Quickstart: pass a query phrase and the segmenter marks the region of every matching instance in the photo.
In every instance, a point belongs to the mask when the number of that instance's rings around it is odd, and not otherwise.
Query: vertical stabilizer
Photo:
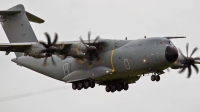
[[[45,21],[41,19],[25,11],[25,10],[24,6],[20,4],[21,5],[17,5],[9,9],[4,11],[0,11],[0,21],[3,28],[5,32],[10,43],[15,43],[32,42],[38,42],[38,41],[31,26],[28,20],[36,22],[39,20],[41,21],[38,23],[41,23]],[[22,53],[15,53],[17,57],[22,56]],[[29,15],[29,17],[26,16]]]

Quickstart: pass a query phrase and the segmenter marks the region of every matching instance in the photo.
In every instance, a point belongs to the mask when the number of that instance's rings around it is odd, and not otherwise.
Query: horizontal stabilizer
[[[19,13],[23,13],[23,11],[19,9],[11,9],[7,10],[4,10],[0,11],[0,15],[3,16],[11,16]],[[29,21],[37,23],[43,23],[46,22],[42,19],[26,11],[25,12],[25,13]],[[4,21],[5,19],[6,18],[1,18],[0,16],[0,22]]]
[[[4,11],[0,11],[0,15],[6,16],[13,15],[17,14],[21,12],[21,10],[13,10],[15,11],[10,10],[6,10]]]
[[[26,11],[26,14],[29,21],[37,23],[44,23],[44,20]]]

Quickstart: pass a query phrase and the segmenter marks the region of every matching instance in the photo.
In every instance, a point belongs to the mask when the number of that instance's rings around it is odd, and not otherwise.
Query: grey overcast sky
[[[196,75],[194,71],[191,78],[187,80],[187,71],[182,74],[178,74],[177,70],[171,70],[162,75],[160,82],[152,82],[149,76],[142,77],[136,84],[131,84],[129,90],[125,92],[106,93],[104,86],[95,86],[97,88],[78,91],[73,91],[71,88],[71,84],[67,84],[47,77],[23,67],[18,66],[10,60],[16,56],[12,53],[7,56],[6,57],[4,52],[0,52],[0,112],[37,112],[41,111],[46,112],[81,112],[105,112],[109,111],[122,112],[122,111],[129,112],[182,112],[200,112],[200,74]],[[190,43],[190,53],[195,46],[200,47],[200,1],[198,0],[50,0],[1,0],[0,9],[1,11],[22,3],[27,11],[44,19],[45,23],[41,24],[31,23],[38,40],[45,40],[44,32],[49,32],[52,36],[56,31],[59,35],[59,41],[78,40],[80,35],[87,40],[87,32],[92,31],[91,37],[94,38],[99,34],[101,38],[120,39],[125,39],[126,36],[131,40],[146,37],[159,36],[186,36],[186,39],[181,39],[173,40],[173,43],[185,53],[185,46],[187,42]],[[8,40],[1,26],[0,31],[0,43],[7,43]],[[200,56],[200,50],[194,55],[195,56]]]

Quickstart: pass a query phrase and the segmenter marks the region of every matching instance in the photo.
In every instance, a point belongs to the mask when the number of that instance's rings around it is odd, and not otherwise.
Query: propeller
[[[64,47],[63,46],[58,48],[58,47],[55,46],[56,43],[58,39],[58,35],[56,32],[55,35],[53,42],[51,42],[51,39],[49,34],[47,33],[45,33],[45,35],[47,39],[47,43],[43,42],[38,42],[46,48],[47,49],[45,49],[39,52],[41,53],[45,53],[45,57],[43,65],[45,67],[46,66],[46,62],[48,57],[51,57],[52,62],[55,67],[56,65],[56,64],[53,57],[52,58],[52,54],[56,54],[56,52],[62,50]]]
[[[89,30],[88,35],[88,39],[89,45],[84,42],[81,36],[80,35],[80,39],[81,43],[85,45],[86,49],[85,53],[87,57],[87,58],[89,61],[89,65],[92,65],[92,61],[94,60],[95,57],[97,60],[98,61],[100,61],[100,59],[99,55],[97,51],[97,49],[94,45],[94,43],[96,43],[100,37],[98,36],[96,37],[93,43],[90,43],[90,37],[91,33]]]
[[[192,55],[199,49],[196,47],[194,48],[190,56],[188,54],[189,45],[187,42],[186,46],[186,50],[187,56],[183,55],[183,54],[179,48],[179,50],[181,55],[182,55],[184,59],[183,66],[182,70],[179,71],[179,73],[183,73],[187,67],[188,69],[188,79],[190,77],[192,73],[191,66],[192,66],[198,74],[199,70],[197,66],[196,65],[196,64],[200,64],[200,62],[197,61],[200,60],[200,58],[199,57],[193,58]]]

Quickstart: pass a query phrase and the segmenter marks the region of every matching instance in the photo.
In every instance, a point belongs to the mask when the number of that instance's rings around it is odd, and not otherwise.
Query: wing
[[[29,48],[31,48],[33,46],[38,46],[38,43],[36,42],[30,43],[30,42],[28,43],[0,43],[0,51],[5,51],[9,53],[10,52],[20,52],[24,53],[26,49],[27,50]],[[60,42],[56,43],[56,46],[60,46],[64,45],[64,49],[62,50],[65,50],[69,48],[70,46],[71,45],[77,43],[77,44],[81,42],[79,41],[63,41],[65,42]],[[84,42],[87,44],[89,44],[89,42],[87,41]],[[61,51],[60,53],[61,53],[62,56],[62,53],[66,53]],[[91,44],[93,41],[95,40],[91,40]]]
[[[56,44],[57,46],[61,45],[65,44],[63,45],[69,46],[69,45],[77,43],[77,44],[82,42],[78,41],[64,41],[62,42],[57,42]],[[90,40],[90,44],[88,40],[84,40],[85,44],[89,44],[87,45],[93,44],[94,41],[95,40]],[[97,44],[98,42],[97,40],[94,44]]]
[[[76,53],[80,51],[77,51],[80,46],[80,44],[83,44],[79,41],[65,41],[63,42],[57,42],[55,46],[59,48],[60,47],[65,46],[61,49],[63,50],[58,51],[57,53],[61,55],[67,55],[65,56],[69,55],[75,58],[82,58],[79,56],[79,52],[78,55]],[[84,43],[88,45],[92,45],[96,46],[100,43],[99,42],[94,40],[90,40],[90,44],[89,41],[86,40],[86,42],[84,39]],[[74,50],[76,51],[73,51]]]
[[[174,39],[183,38],[187,38],[184,36],[177,36],[173,37],[163,37],[165,38],[170,39]]]
[[[0,51],[15,52],[23,52],[29,47],[33,44],[30,43],[0,43]]]

